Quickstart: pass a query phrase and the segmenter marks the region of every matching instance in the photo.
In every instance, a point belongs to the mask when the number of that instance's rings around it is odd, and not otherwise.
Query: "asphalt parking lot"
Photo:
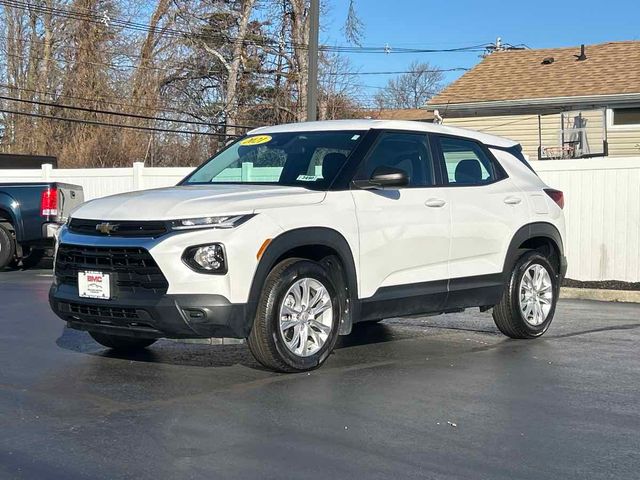
[[[561,301],[552,327],[544,338],[534,341],[510,341],[496,331],[489,313],[470,312],[429,318],[393,320],[358,328],[342,342],[323,368],[309,374],[281,375],[263,370],[255,363],[245,345],[189,345],[162,340],[140,356],[116,356],[94,343],[85,333],[68,330],[48,309],[47,295],[50,271],[0,272],[0,478],[114,479],[119,478],[305,478],[422,478],[445,479],[639,478],[640,462],[640,305]]]

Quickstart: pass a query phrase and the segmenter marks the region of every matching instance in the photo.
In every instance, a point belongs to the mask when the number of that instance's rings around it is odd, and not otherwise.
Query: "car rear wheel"
[[[556,271],[547,258],[535,251],[524,254],[518,261],[511,275],[500,303],[494,307],[493,316],[496,325],[500,331],[511,338],[520,339],[526,339],[540,337],[547,331],[554,316],[559,292],[559,279]]]
[[[282,372],[301,372],[317,368],[328,358],[336,343],[340,321],[341,304],[334,284],[328,271],[321,264],[303,259],[288,259],[275,266],[265,281],[252,329],[248,339],[249,348],[258,362],[270,369]]]
[[[100,344],[106,347],[114,350],[132,352],[141,350],[151,345],[157,341],[156,339],[152,339],[129,337],[117,335],[113,335],[96,332],[88,332],[94,340]]]
[[[0,270],[10,265],[14,259],[15,255],[15,241],[13,236],[11,232],[4,226],[0,225]]]

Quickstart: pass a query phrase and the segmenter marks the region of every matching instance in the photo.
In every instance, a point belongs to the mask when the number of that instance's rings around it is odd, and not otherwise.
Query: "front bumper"
[[[79,298],[76,286],[63,284],[53,284],[49,293],[49,301],[52,309],[59,317],[67,322],[69,327],[76,329],[129,336],[152,338],[207,338],[211,337],[246,338],[249,334],[251,325],[246,304],[232,304],[224,296],[212,294],[171,294],[121,295],[115,300],[99,300]]]

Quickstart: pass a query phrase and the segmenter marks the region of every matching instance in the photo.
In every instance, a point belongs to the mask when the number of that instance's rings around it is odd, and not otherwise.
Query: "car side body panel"
[[[372,297],[379,289],[401,285],[414,284],[447,279],[449,275],[448,260],[450,245],[451,222],[450,209],[446,189],[445,188],[409,188],[397,190],[353,190],[352,194],[356,205],[356,211],[360,242],[360,298]],[[431,208],[425,204],[431,199],[437,199],[443,203],[441,207]]]
[[[520,192],[509,177],[495,183],[487,185],[462,187],[453,187],[449,189],[452,212],[451,250],[449,262],[450,278],[474,277],[484,275],[500,273],[509,243],[515,232],[529,221],[528,206]],[[517,201],[518,203],[505,203],[508,201]]]
[[[566,232],[565,221],[563,211],[543,190],[548,187],[546,183],[536,175],[520,161],[506,150],[494,148],[491,151],[508,173],[513,183],[523,194],[529,206],[529,223],[544,222],[552,224],[560,233],[561,238],[566,238]]]

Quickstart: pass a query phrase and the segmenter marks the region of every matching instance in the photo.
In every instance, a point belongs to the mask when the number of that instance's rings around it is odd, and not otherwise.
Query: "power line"
[[[335,75],[353,76],[364,75],[393,75],[408,74],[431,73],[442,73],[460,71],[468,71],[470,68],[462,67],[452,67],[454,68],[440,69],[410,70],[398,71],[381,71],[359,72],[343,72],[332,74]]]
[[[0,84],[0,88],[4,88],[8,90],[15,90],[33,93],[39,95],[43,95],[53,97],[64,98],[95,103],[95,102],[104,103],[111,105],[115,105],[123,107],[159,112],[170,112],[182,114],[188,113],[176,108],[175,109],[170,106],[164,107],[153,107],[138,105],[134,105],[127,103],[114,102],[105,99],[109,99],[126,100],[121,97],[108,96],[102,95],[98,98],[90,98],[74,96],[67,94],[53,92],[49,92],[4,84]]]
[[[29,57],[41,60],[47,60],[53,63],[62,62],[67,64],[73,63],[96,66],[103,66],[118,69],[144,69],[160,71],[183,71],[195,73],[203,73],[202,71],[184,66],[178,65],[174,67],[165,67],[134,65],[125,65],[103,62],[94,62],[74,59],[70,60],[62,58],[47,58],[35,55]],[[443,69],[410,70],[390,71],[370,71],[360,72],[356,71],[346,72],[323,72],[321,76],[354,76],[365,75],[369,76],[382,75],[392,75],[426,73],[443,73],[459,71],[469,71],[468,67],[454,67]],[[244,70],[240,72],[243,75],[256,75],[269,76],[273,75],[290,76],[302,75],[301,73],[275,69],[273,70]],[[24,56],[15,54],[5,53],[6,56],[16,58],[24,58]],[[215,74],[221,74],[225,72],[221,71],[215,71],[208,69],[206,73]],[[135,58],[135,55],[122,54],[125,57],[131,56]],[[1,64],[7,66],[6,62]]]
[[[61,62],[67,64],[73,63],[85,65],[102,66],[120,70],[140,69],[158,71],[168,71],[175,72],[176,70],[187,71],[194,73],[201,73],[194,69],[177,67],[173,68],[143,65],[119,64],[103,62],[96,62],[84,60],[57,58],[47,58],[35,55],[30,57],[40,60],[47,60],[52,63]],[[15,54],[5,53],[6,56],[16,58],[23,58],[23,56]],[[222,73],[222,71],[218,72],[214,72],[209,69],[207,73]]]
[[[180,120],[178,119],[166,119],[162,117],[155,117],[119,112],[68,106],[56,103],[40,102],[34,100],[18,99],[14,97],[8,97],[0,96],[0,98],[28,103],[42,104],[48,106],[60,108],[68,108],[75,110],[87,111],[93,113],[99,113],[152,120],[165,121]],[[83,97],[78,97],[69,95],[52,93],[0,84],[0,87],[44,95],[54,96],[82,101],[95,102],[97,99],[90,99]],[[146,109],[159,112],[167,111],[171,111],[170,108],[146,107],[110,101],[102,99],[98,100],[103,103],[136,109]],[[375,100],[375,94],[368,94],[364,92],[359,92],[355,94],[349,94],[348,97],[353,100],[364,103],[368,103]],[[275,108],[273,104],[239,102],[236,106],[240,108]],[[199,125],[213,126],[217,125],[224,126],[224,123],[181,120],[180,123]],[[371,85],[354,84],[354,86],[383,89],[385,88]],[[255,128],[255,126],[242,125],[238,125],[237,128]],[[190,114],[176,109],[174,113],[183,113]],[[428,94],[434,95],[438,92],[427,92]],[[121,99],[121,97],[105,97],[112,98]]]
[[[320,47],[321,50],[339,53],[373,53],[390,54],[399,53],[403,54],[432,53],[459,53],[480,52],[485,50],[486,44],[476,45],[456,48],[444,49],[420,48],[395,48],[388,45],[381,47],[374,46],[364,47],[340,46],[324,46]]]
[[[4,88],[8,90],[15,90],[28,92],[40,95],[90,102],[92,103],[97,102],[135,109],[140,109],[158,112],[171,112],[195,116],[195,115],[177,108],[173,109],[171,106],[163,107],[147,107],[139,105],[134,105],[127,103],[115,102],[107,99],[125,100],[121,97],[103,95],[98,98],[90,98],[74,96],[66,94],[53,92],[48,92],[3,84],[0,84],[0,88]],[[243,108],[274,108],[274,105],[262,103],[255,103],[239,102],[234,105]],[[262,100],[272,100],[268,97],[262,97]]]
[[[101,17],[92,13],[83,13],[76,10],[51,7],[45,7],[15,0],[1,0],[2,4],[25,10],[32,10],[38,12],[71,19],[86,21],[108,27],[112,25],[128,29],[150,33],[157,33],[161,36],[174,37],[184,37],[207,38],[231,41],[239,39],[220,31],[215,33],[201,34],[181,30],[157,27],[130,21],[120,20],[116,18],[112,19],[105,15]],[[398,53],[447,53],[484,51],[489,43],[469,46],[443,49],[425,48],[407,48],[399,47],[395,48],[389,45],[381,46],[359,46],[337,45],[324,45],[319,47],[321,51],[340,53],[381,53],[385,54]],[[249,44],[276,47],[280,46],[280,42],[272,39],[259,40],[255,39],[242,39],[245,43]],[[283,43],[294,48],[303,49],[309,49],[308,44],[297,44],[289,41]]]
[[[145,127],[96,121],[64,118],[48,115],[32,113],[21,112],[13,110],[4,109],[0,109],[1,113],[11,114],[66,122],[111,127],[147,131],[166,133],[186,134],[195,135],[215,136],[229,138],[237,137],[237,135],[230,135],[222,133],[208,132],[202,132],[190,130],[187,131],[183,130],[168,129],[152,127]]]
[[[0,3],[12,4],[18,8],[49,12],[54,15],[57,13],[61,16],[66,16],[73,19],[90,21],[107,26],[112,24],[149,33],[153,32],[168,36],[190,36],[218,38],[229,40],[239,39],[220,30],[209,34],[201,34],[173,28],[153,27],[147,24],[114,18],[110,18],[106,12],[101,16],[96,14],[90,9],[82,8],[86,13],[82,13],[79,9],[49,7],[45,7],[18,0],[4,0]],[[443,49],[425,48],[397,48],[387,45],[381,47],[341,45],[325,45],[320,47],[321,50],[332,51],[360,51],[368,53],[448,53],[469,51],[484,50],[491,42],[469,46]],[[244,39],[247,43],[260,45],[279,46],[281,41],[270,39],[260,41],[256,39]],[[283,41],[285,45],[301,48],[309,48],[309,44],[303,44],[287,41]]]
[[[26,10],[49,14],[55,16],[75,20],[79,20],[101,25],[108,27],[112,26],[121,27],[125,29],[149,33],[157,33],[161,36],[174,38],[179,37],[196,37],[232,41],[238,39],[220,31],[206,34],[199,34],[188,31],[158,27],[152,27],[148,25],[125,20],[120,20],[116,18],[111,19],[108,15],[100,16],[93,13],[84,13],[71,9],[64,9],[52,7],[45,7],[15,0],[4,0],[0,2],[4,5]],[[246,43],[268,46],[279,46],[279,42],[272,40],[267,41],[254,39],[242,39]],[[296,44],[290,42],[284,42],[292,46]]]
[[[0,88],[5,88],[8,90],[15,90],[29,92],[41,95],[47,95],[52,97],[65,98],[75,100],[90,102],[92,103],[97,102],[124,107],[136,109],[142,109],[159,112],[174,112],[174,113],[190,115],[195,117],[195,115],[177,108],[173,109],[169,106],[165,107],[147,107],[125,103],[111,101],[106,99],[110,99],[125,100],[121,97],[111,96],[100,96],[100,98],[90,98],[74,96],[66,94],[42,91],[20,87],[12,86],[4,84],[0,84]],[[263,108],[265,107],[272,108],[275,106],[262,103],[256,103],[238,102],[234,106],[249,108]],[[261,97],[262,100],[271,100],[271,97]],[[222,111],[218,113],[224,113]]]
[[[194,125],[213,126],[221,126],[250,129],[256,127],[252,126],[242,125],[235,125],[220,123],[211,123],[199,121],[190,121],[178,119],[173,119],[165,117],[155,117],[105,110],[86,108],[39,101],[22,99],[4,96],[0,95],[0,99],[36,105],[87,112],[101,114],[141,119]]]

